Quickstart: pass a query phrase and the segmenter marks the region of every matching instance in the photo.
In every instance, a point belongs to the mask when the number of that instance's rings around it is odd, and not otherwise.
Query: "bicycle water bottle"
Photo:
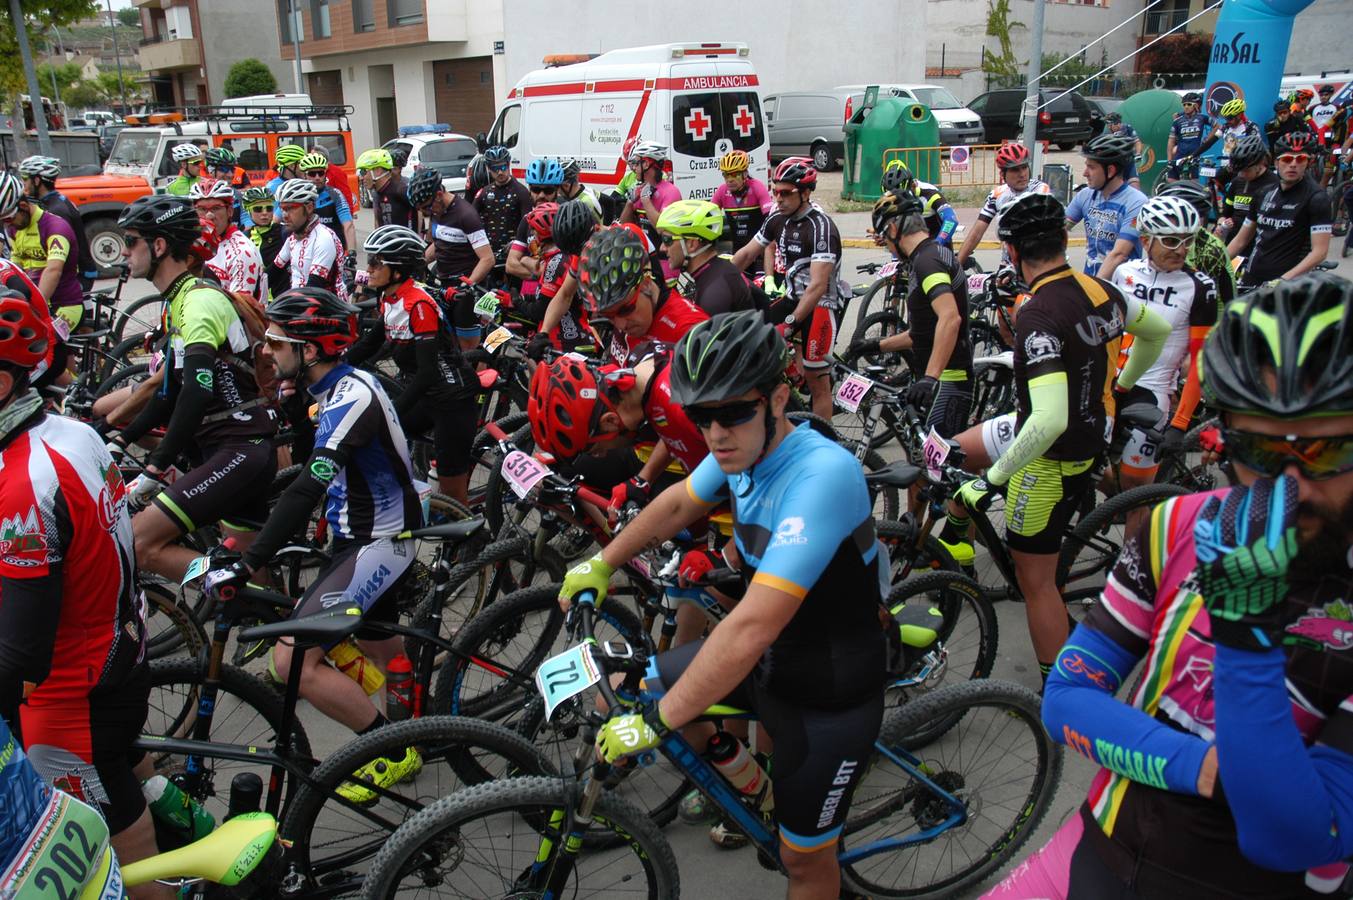
[[[156,775],[142,783],[142,791],[155,820],[174,832],[175,837],[187,844],[209,835],[215,828],[214,818],[199,804],[163,775]]]
[[[332,648],[326,655],[336,668],[359,684],[368,695],[373,695],[385,684],[385,677],[378,667],[365,656],[353,640],[349,638]]]
[[[774,799],[770,778],[739,739],[725,731],[718,731],[710,738],[704,755],[728,781],[758,808],[763,816],[769,818],[774,811]]]
[[[398,654],[389,662],[386,701],[386,717],[392,722],[405,720],[412,717],[414,709],[414,681],[411,661],[403,654]]]

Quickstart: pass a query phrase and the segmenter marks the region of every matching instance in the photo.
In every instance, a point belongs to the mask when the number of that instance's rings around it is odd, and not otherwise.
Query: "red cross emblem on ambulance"
[[[694,108],[684,121],[685,130],[698,141],[704,140],[706,133],[712,128],[712,122],[705,114],[702,108]]]
[[[740,135],[745,138],[750,137],[755,123],[755,119],[751,113],[750,108],[744,104],[740,104],[737,108],[733,121]]]

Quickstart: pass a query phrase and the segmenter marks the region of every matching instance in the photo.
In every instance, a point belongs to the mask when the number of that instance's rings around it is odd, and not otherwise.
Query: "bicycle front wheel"
[[[1052,802],[1060,777],[1064,753],[1042,728],[1039,697],[1023,687],[1000,681],[973,681],[946,687],[886,714],[870,767],[855,792],[840,841],[843,883],[875,898],[949,898],[973,887],[1000,870],[1034,833]],[[953,718],[960,722],[937,741],[917,749],[914,735],[928,730],[930,722]],[[879,843],[908,837],[917,841],[898,847]],[[921,833],[941,829],[928,840],[919,840]]]
[[[525,777],[475,786],[450,795],[408,820],[374,859],[361,895],[366,900],[414,896],[458,898],[507,898],[543,896],[543,886],[558,864],[563,835],[559,826],[565,819],[571,793],[555,777]],[[639,811],[613,797],[599,797],[593,827],[613,831],[616,849],[602,853],[572,855],[567,887],[555,895],[572,899],[626,897],[673,900],[679,896],[678,868],[673,851],[659,830]]]

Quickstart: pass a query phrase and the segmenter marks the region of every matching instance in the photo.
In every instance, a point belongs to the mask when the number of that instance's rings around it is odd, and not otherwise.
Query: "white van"
[[[529,73],[512,89],[490,132],[488,142],[511,149],[514,175],[523,176],[527,163],[538,157],[573,157],[582,165],[582,182],[601,191],[616,185],[627,171],[619,152],[627,139],[635,136],[667,145],[671,149],[672,177],[684,198],[709,199],[723,180],[718,167],[719,158],[735,148],[747,151],[752,159],[751,175],[765,181],[768,173],[768,145],[762,118],[757,76],[744,43],[670,43],[609,51],[587,61],[548,67]]]
[[[984,129],[981,119],[977,113],[967,108],[944,86],[931,84],[880,84],[879,97],[891,96],[913,102],[918,102],[930,108],[939,126],[939,142],[945,146],[983,143]],[[835,90],[845,90],[862,95],[868,85],[839,85]]]

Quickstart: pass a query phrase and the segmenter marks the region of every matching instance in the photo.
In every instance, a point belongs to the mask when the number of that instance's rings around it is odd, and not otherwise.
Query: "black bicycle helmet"
[[[1106,166],[1110,164],[1118,165],[1120,176],[1135,155],[1136,138],[1118,133],[1110,133],[1106,132],[1087,143],[1081,152],[1084,157]]]
[[[387,225],[379,227],[370,233],[363,242],[363,251],[368,254],[368,258],[379,257],[380,261],[399,270],[405,274],[415,274],[421,271],[424,265],[425,242],[417,233],[407,227],[396,225]]]
[[[410,204],[416,208],[420,208],[433,200],[439,191],[443,190],[442,178],[438,169],[426,168],[417,171],[409,181],[406,191],[406,195]]]
[[[555,245],[568,254],[580,254],[595,228],[596,219],[588,205],[580,200],[571,200],[560,205],[555,217],[553,227],[553,238]]]
[[[1201,104],[1202,98],[1200,93],[1196,92],[1187,92],[1182,98],[1182,103],[1186,103]]]
[[[181,256],[187,253],[200,234],[201,228],[199,216],[192,202],[185,197],[164,194],[141,197],[129,204],[120,215],[117,222],[119,229],[134,230],[146,239],[161,238],[165,239],[174,255]]]
[[[882,234],[888,223],[895,218],[904,218],[910,215],[923,215],[925,211],[924,202],[916,194],[899,190],[893,190],[884,194],[875,203],[872,212],[872,226],[876,234]]]
[[[491,179],[487,163],[483,155],[475,155],[467,166],[466,175],[465,197],[473,199],[485,187],[489,184]]]
[[[1274,103],[1273,108],[1275,114],[1279,114],[1283,112],[1290,112],[1291,108],[1291,103],[1286,100],[1279,100]]]
[[[998,238],[1002,241],[1012,242],[1065,229],[1066,209],[1058,198],[1045,194],[1027,194],[1005,210],[998,226]]]
[[[884,192],[890,192],[900,190],[911,192],[915,183],[915,178],[905,164],[899,160],[893,160],[885,167],[881,181],[881,187]]]
[[[356,341],[358,309],[327,289],[310,286],[303,286],[284,291],[264,308],[267,319],[281,327],[289,337],[314,342],[323,355],[330,358],[338,356]]]
[[[1238,171],[1267,159],[1268,150],[1263,138],[1258,133],[1245,135],[1237,141],[1230,155],[1230,165],[1233,171]]]
[[[614,226],[593,235],[582,248],[579,264],[579,284],[590,309],[594,312],[601,312],[628,300],[650,269],[648,254],[642,241],[634,231],[624,226]]]
[[[511,161],[511,152],[506,147],[499,145],[494,145],[486,149],[483,155],[487,164],[492,165],[510,165]]]
[[[748,310],[717,315],[692,327],[679,341],[672,356],[670,380],[673,400],[683,406],[725,401],[755,389],[766,390],[782,377],[788,360],[787,345],[777,329],[766,322],[760,311]]]
[[[1194,206],[1205,222],[1212,211],[1211,195],[1207,187],[1195,180],[1182,180],[1169,183],[1157,190],[1157,196],[1170,196],[1185,200]]]
[[[1200,365],[1202,393],[1208,405],[1216,409],[1282,418],[1353,413],[1353,283],[1328,273],[1314,271],[1296,279],[1267,284],[1227,304],[1205,344]]]

